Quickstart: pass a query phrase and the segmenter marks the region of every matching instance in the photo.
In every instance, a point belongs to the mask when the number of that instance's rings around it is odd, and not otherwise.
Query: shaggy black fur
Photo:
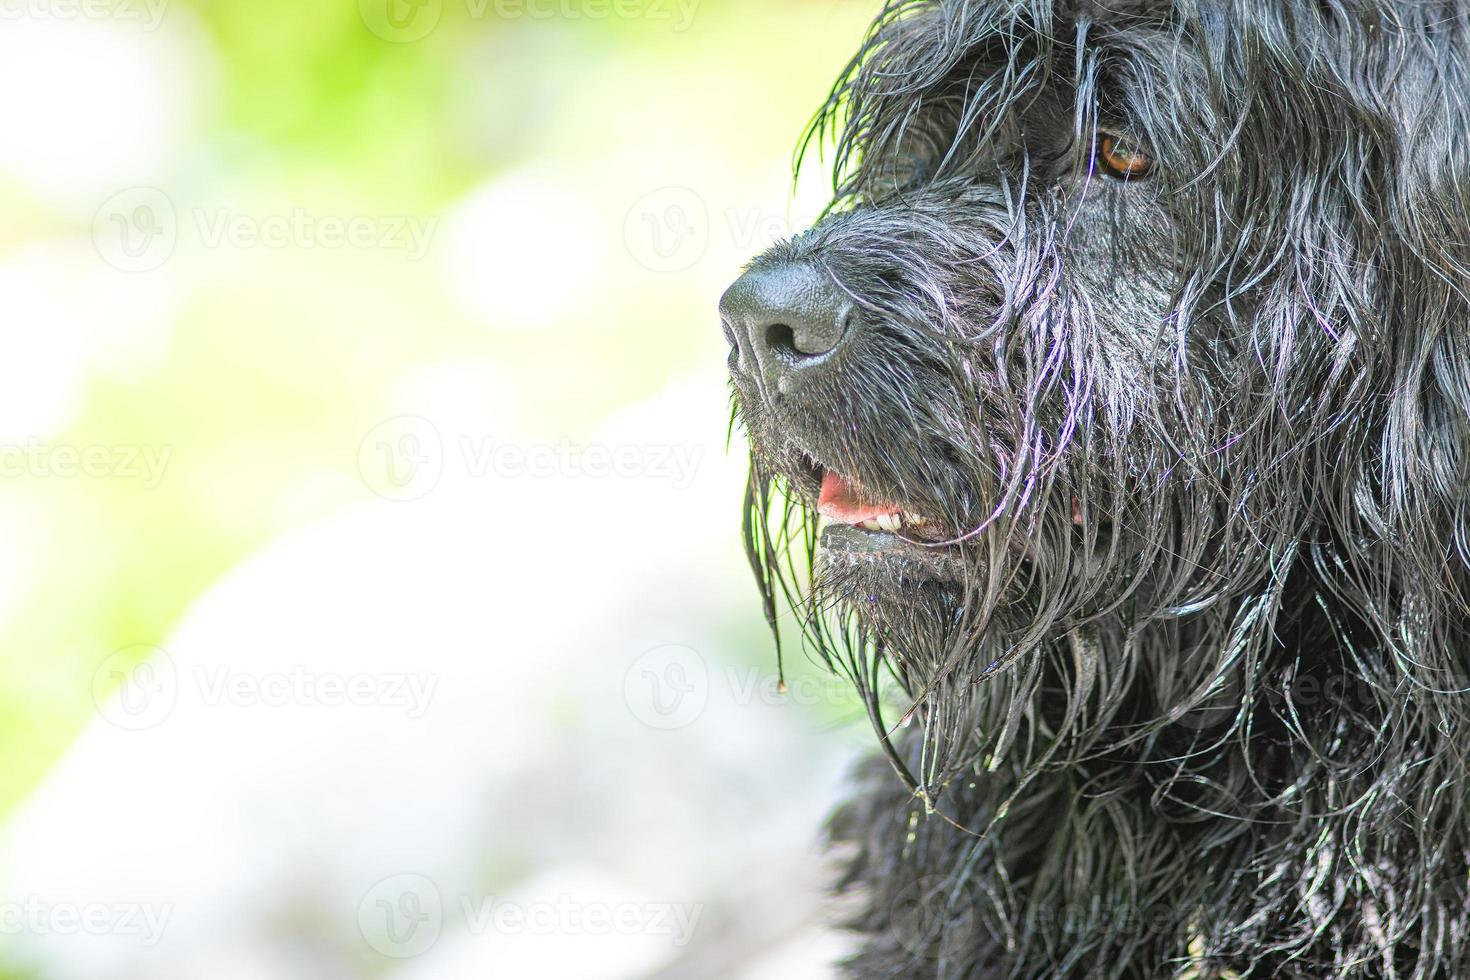
[[[801,264],[824,271],[856,305],[859,326],[818,376],[789,392],[764,384],[735,324],[731,374],[754,460],[746,534],[773,627],[790,601],[811,649],[858,684],[888,757],[833,826],[855,849],[848,885],[864,894],[865,949],[849,968],[858,978],[1121,977],[1470,977],[1470,632],[1466,431],[1470,415],[1470,6],[1463,0],[890,0],[815,122],[808,145],[833,145],[837,200],[815,228],[755,260],[752,272]],[[932,520],[926,535],[818,528],[814,500],[825,471]],[[1098,145],[1106,136],[1153,159],[1146,175],[1105,174]]]

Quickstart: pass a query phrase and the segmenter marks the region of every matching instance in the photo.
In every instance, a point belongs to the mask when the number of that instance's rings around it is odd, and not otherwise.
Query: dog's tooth
[[[897,513],[880,515],[877,519],[877,523],[880,529],[885,531],[894,532],[900,530],[903,526],[903,518]]]
[[[913,527],[920,527],[927,524],[928,520],[917,514],[906,511],[903,514],[903,521],[905,525]]]
[[[879,523],[879,519],[873,519],[861,522],[860,526],[867,530],[874,531],[883,530]]]

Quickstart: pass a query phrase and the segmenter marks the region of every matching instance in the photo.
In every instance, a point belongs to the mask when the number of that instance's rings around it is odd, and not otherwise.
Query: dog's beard
[[[1040,723],[1038,708],[1051,717],[1052,732],[1059,743],[1077,727],[1065,716],[1080,669],[1095,669],[1104,643],[1117,651],[1123,641],[1117,615],[1104,627],[1085,622],[1067,626],[1069,610],[1047,606],[1037,579],[1041,558],[1028,555],[1026,548],[1045,546],[1046,536],[987,529],[967,540],[939,547],[896,540],[899,535],[823,525],[821,517],[777,490],[758,462],[753,467],[746,538],[773,626],[784,609],[793,609],[800,618],[806,644],[852,682],[865,703],[882,746],[908,788],[931,805],[940,806],[960,775],[995,768],[1013,745],[1024,712]],[[1050,556],[1050,575],[1070,575],[1058,565],[1081,560],[1082,552],[1072,547]],[[893,740],[899,725],[911,722],[907,729],[919,747],[902,748]],[[1071,516],[1057,515],[1071,529]],[[956,810],[950,819],[970,818]]]

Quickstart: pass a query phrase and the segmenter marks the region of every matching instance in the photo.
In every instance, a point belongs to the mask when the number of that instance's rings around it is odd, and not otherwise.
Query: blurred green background
[[[713,304],[742,261],[819,209],[826,183],[819,168],[793,192],[789,170],[793,144],[871,16],[871,5],[824,0],[477,3],[473,0],[253,0],[123,0],[106,13],[60,0],[8,4],[0,28],[0,74],[11,94],[0,109],[0,309],[8,341],[0,444],[52,455],[7,470],[0,494],[0,810],[11,812],[94,714],[94,671],[110,652],[158,642],[218,577],[274,538],[375,498],[359,472],[363,436],[399,404],[405,386],[438,378],[494,400],[537,440],[583,440],[608,417],[684,376],[715,377],[725,354]],[[354,247],[298,230],[271,244],[213,239],[225,218],[257,233],[272,217],[297,215],[307,222],[366,220],[378,239]],[[54,447],[167,454],[159,479],[119,463],[96,477],[67,477]],[[106,236],[147,214],[170,225],[171,252],[136,269]],[[397,220],[426,234],[421,255],[392,235]],[[173,209],[139,214],[132,187]],[[759,619],[752,591],[741,608]]]

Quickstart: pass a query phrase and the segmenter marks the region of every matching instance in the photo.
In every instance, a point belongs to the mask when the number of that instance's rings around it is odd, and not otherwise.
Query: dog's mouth
[[[885,558],[904,559],[904,565],[914,571],[929,570],[923,577],[947,577],[957,571],[958,547],[948,522],[924,513],[919,507],[895,499],[882,491],[876,491],[851,476],[825,466],[803,452],[795,485],[810,500],[814,500],[819,518],[819,549],[831,560],[849,559],[866,563]]]
[[[861,490],[848,478],[832,470],[822,470],[818,498],[818,513],[830,523],[871,532],[897,533],[901,531],[921,532],[934,523],[923,516],[894,503],[879,502],[866,498]]]

